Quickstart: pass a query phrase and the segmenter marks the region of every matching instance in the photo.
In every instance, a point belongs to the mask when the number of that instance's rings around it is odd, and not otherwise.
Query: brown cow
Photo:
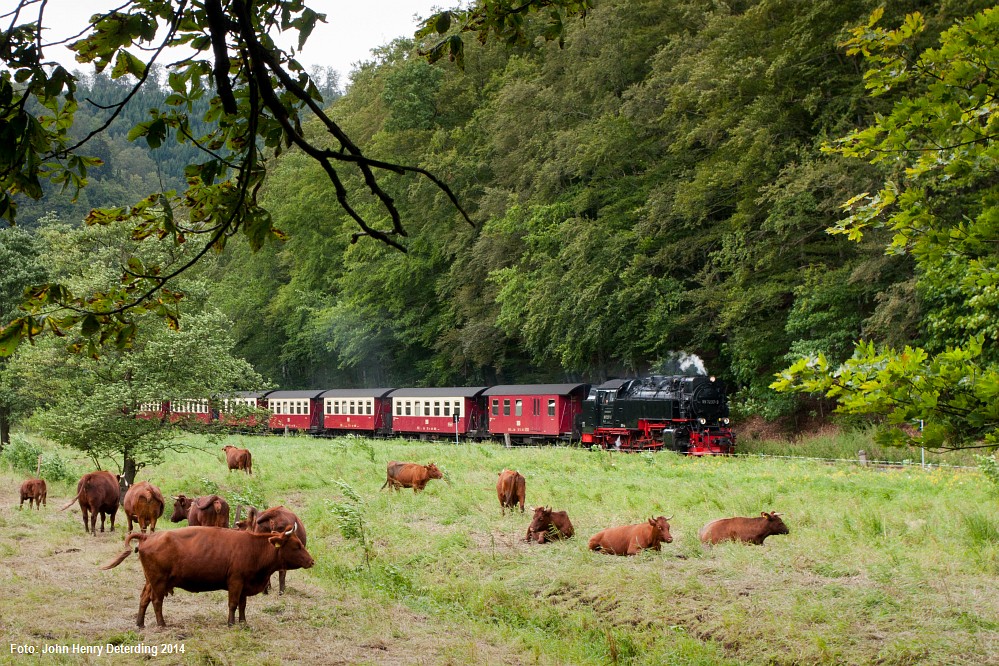
[[[413,487],[415,493],[423,490],[430,479],[442,479],[443,475],[433,462],[425,465],[392,461],[387,464],[387,478],[381,489],[389,485],[394,489]]]
[[[501,514],[505,516],[505,508],[509,507],[512,511],[519,501],[521,513],[525,512],[524,511],[526,486],[526,480],[519,472],[505,469],[500,472],[496,488],[499,502],[501,507]]]
[[[240,623],[245,623],[246,598],[263,592],[272,573],[280,569],[311,568],[315,562],[294,532],[293,525],[281,532],[261,534],[219,528],[198,526],[162,531],[158,533],[130,533],[126,539],[126,549],[101,569],[109,569],[119,565],[131,552],[131,540],[139,540],[138,551],[146,581],[142,591],[136,625],[144,628],[145,613],[151,600],[158,626],[166,627],[162,612],[163,599],[177,587],[192,592],[228,590],[228,624],[233,626],[237,607]]]
[[[589,549],[615,555],[635,555],[641,550],[651,548],[658,551],[662,542],[671,543],[670,526],[668,522],[672,517],[667,518],[661,516],[655,519],[651,518],[645,523],[608,528],[594,535],[589,541]]]
[[[96,536],[96,520],[99,512],[101,520],[101,532],[104,532],[105,515],[110,517],[110,531],[114,531],[114,523],[119,504],[120,491],[119,482],[120,476],[106,471],[96,471],[83,475],[78,484],[78,493],[72,500],[59,510],[64,511],[79,499],[85,530]],[[88,530],[88,514],[90,526]]]
[[[23,482],[20,487],[20,503],[19,508],[23,508],[23,503],[25,500],[29,501],[29,511],[33,504],[37,511],[43,503],[47,505],[47,488],[46,483],[43,479],[37,478],[31,478]]]
[[[173,498],[175,500],[173,513],[170,518],[171,522],[179,522],[186,519],[190,526],[200,526],[229,527],[229,517],[230,509],[226,500],[217,495],[212,495],[195,498],[189,498],[182,494]]]
[[[252,456],[248,449],[243,449],[228,445],[222,448],[225,453],[229,470],[243,470],[248,474],[252,475]]]
[[[234,527],[241,530],[247,530],[257,533],[268,533],[276,531],[283,526],[296,526],[296,535],[301,541],[303,546],[307,546],[307,536],[305,526],[294,513],[282,506],[269,508],[262,512],[258,512],[256,508],[251,506],[247,510],[246,520],[238,520],[238,510]],[[283,594],[285,590],[286,569],[279,569],[279,594]]]
[[[699,538],[703,543],[714,544],[727,540],[742,541],[758,545],[762,545],[768,536],[788,534],[789,530],[778,513],[774,512],[761,512],[761,517],[737,517],[712,520],[699,531]]]
[[[146,481],[142,481],[128,487],[123,500],[123,510],[128,521],[128,532],[132,531],[134,522],[138,523],[141,531],[145,533],[148,525],[150,533],[155,530],[157,520],[163,515],[165,506],[164,498],[159,488]]]
[[[540,544],[558,539],[568,539],[574,535],[574,530],[566,511],[554,511],[549,507],[535,507],[532,521],[527,531],[526,541],[535,541]]]

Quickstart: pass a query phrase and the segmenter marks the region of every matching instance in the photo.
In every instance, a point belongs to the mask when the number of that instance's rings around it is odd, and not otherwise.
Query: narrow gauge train
[[[624,450],[655,450],[666,448],[697,455],[732,453],[736,439],[729,427],[727,397],[722,383],[704,376],[652,376],[639,379],[614,380],[592,387],[584,383],[422,388],[389,388],[246,392],[223,400],[208,410],[206,401],[179,400],[144,405],[140,416],[148,418],[219,420],[235,424],[235,405],[255,406],[270,412],[268,424],[272,431],[335,435],[401,436],[422,438],[508,439],[515,443],[579,442]]]

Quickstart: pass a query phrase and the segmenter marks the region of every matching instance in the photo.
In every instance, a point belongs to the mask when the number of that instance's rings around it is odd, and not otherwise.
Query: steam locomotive
[[[299,432],[327,436],[347,434],[431,438],[503,439],[512,443],[537,444],[559,442],[585,444],[630,451],[670,449],[694,455],[727,454],[734,450],[735,437],[729,427],[727,397],[723,383],[710,376],[652,376],[636,379],[613,380],[594,387],[581,383],[464,387],[283,390],[242,394],[214,401],[193,399],[174,400],[142,405],[139,417],[236,425],[246,418],[236,416],[239,406],[268,411],[267,428],[277,432]]]
[[[729,427],[729,411],[724,384],[714,377],[696,376],[650,376],[637,379],[616,379],[591,388],[583,406],[580,428],[582,443],[623,450],[655,450],[665,448],[697,456],[732,453],[736,437]]]

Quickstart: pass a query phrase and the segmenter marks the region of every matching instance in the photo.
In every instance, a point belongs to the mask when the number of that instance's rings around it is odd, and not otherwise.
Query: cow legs
[[[285,583],[287,570],[281,569],[279,572],[279,594],[284,594],[285,590]]]
[[[166,595],[165,592],[159,593],[151,589],[152,601],[156,618],[157,624],[160,627],[165,627],[166,625],[163,615],[162,610],[163,601]]]
[[[140,603],[136,623],[138,627],[143,628],[145,625],[145,616],[151,597],[151,589],[148,581],[144,586],[140,596]]]
[[[89,531],[92,535],[96,535],[96,528],[97,512],[88,512],[87,510],[83,510],[83,518],[85,529],[85,531]],[[89,516],[89,530],[88,527],[88,514]]]
[[[115,528],[115,520],[117,509],[116,505],[115,508],[108,514],[109,516],[110,526],[109,531],[114,532]],[[103,513],[102,515],[102,526],[103,524]],[[103,532],[103,527],[102,530]]]
[[[229,610],[228,621],[228,625],[232,626],[235,622],[237,608],[239,609],[240,619],[240,623],[245,623],[245,608],[246,598],[243,592],[243,588],[242,584],[230,578],[228,590],[228,606]]]

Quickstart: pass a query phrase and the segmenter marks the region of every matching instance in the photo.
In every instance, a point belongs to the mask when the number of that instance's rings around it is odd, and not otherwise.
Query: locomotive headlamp
[[[703,425],[707,424],[706,423],[706,419],[702,417],[698,419],[700,424]]]
[[[716,377],[714,376],[710,376],[709,379],[710,382],[714,382],[716,381]]]
[[[730,423],[730,419],[728,418],[726,418],[721,419],[721,420],[724,425],[728,425]]]

